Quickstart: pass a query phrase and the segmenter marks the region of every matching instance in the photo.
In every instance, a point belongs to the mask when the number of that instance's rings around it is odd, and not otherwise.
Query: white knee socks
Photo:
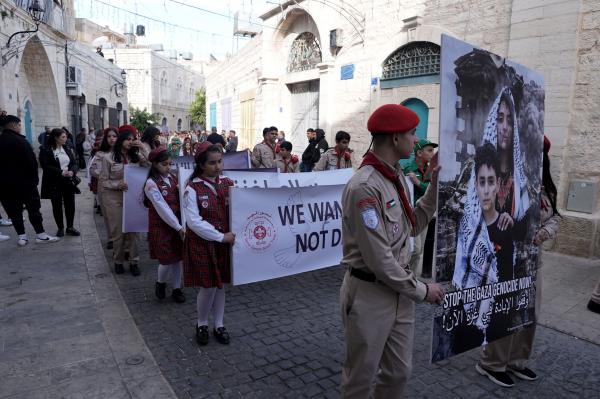
[[[213,316],[215,328],[223,327],[223,323],[225,302],[225,290],[214,287],[212,288],[204,288],[200,287],[197,297],[197,310],[198,314],[197,325],[199,326],[208,325],[208,320],[211,309],[213,310]]]
[[[182,282],[182,261],[167,265],[159,265],[158,270],[158,275],[157,280],[159,283],[163,283],[167,282],[170,274],[171,278],[171,282],[173,289],[177,289],[181,288]]]

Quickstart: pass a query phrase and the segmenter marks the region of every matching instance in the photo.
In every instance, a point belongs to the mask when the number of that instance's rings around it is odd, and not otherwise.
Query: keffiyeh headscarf
[[[473,167],[468,185],[467,198],[464,209],[464,214],[460,221],[453,281],[454,286],[461,290],[478,286],[496,283],[498,279],[497,263],[494,246],[489,237],[486,223],[483,217],[476,189],[476,181],[475,177],[477,165]],[[496,99],[488,115],[480,145],[490,143],[497,149],[497,116],[502,98],[507,98],[513,118],[513,166],[514,186],[512,214],[513,219],[520,220],[524,217],[529,207],[529,198],[526,187],[526,181],[521,160],[518,127],[514,102],[512,94],[508,88],[504,88]],[[489,299],[479,302],[470,303],[464,306],[466,312],[472,312],[477,311],[478,316],[474,324],[481,329],[485,329],[490,321],[486,315],[493,305],[493,299]]]

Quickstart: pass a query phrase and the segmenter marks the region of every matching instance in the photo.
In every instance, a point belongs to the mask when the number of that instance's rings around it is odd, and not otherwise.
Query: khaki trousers
[[[415,306],[412,300],[379,283],[366,282],[353,277],[347,272],[340,291],[341,314],[345,332],[346,346],[346,356],[343,366],[341,388],[341,397],[347,399],[366,399],[370,397],[371,386],[375,377],[374,399],[400,398],[412,370],[412,355],[413,351]]]
[[[123,192],[113,190],[102,190],[102,204],[108,224],[108,230],[110,239],[113,243],[113,258],[115,263],[119,264],[123,264],[125,260],[125,251],[129,252],[129,261],[135,263],[139,260],[137,245],[137,233],[122,233]]]
[[[487,344],[483,349],[480,364],[485,368],[492,371],[505,372],[508,366],[519,369],[523,369],[527,361],[531,355],[533,344],[535,338],[536,324],[534,323],[513,334]],[[539,318],[542,286],[542,276],[541,269],[538,269],[536,279],[535,307],[536,319]]]
[[[422,273],[423,261],[423,256],[428,227],[425,227],[424,231],[419,234],[419,235],[414,237],[414,244],[413,251],[409,263],[409,267],[411,271],[415,274],[415,277],[420,277]]]
[[[594,302],[598,304],[600,304],[600,280],[599,280],[592,294],[591,299]]]

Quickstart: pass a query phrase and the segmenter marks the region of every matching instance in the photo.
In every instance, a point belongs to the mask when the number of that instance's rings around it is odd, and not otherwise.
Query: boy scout
[[[335,137],[336,145],[335,147],[329,149],[322,154],[318,162],[314,165],[313,171],[335,170],[337,169],[352,168],[351,158],[351,154],[348,150],[350,139],[349,133],[342,131],[338,131]]]
[[[263,141],[255,146],[251,155],[251,163],[254,168],[275,168],[276,149],[275,151],[277,136],[278,138],[278,129],[273,126],[263,129]]]
[[[414,151],[415,159],[404,167],[403,171],[405,175],[409,177],[414,185],[414,201],[413,205],[425,194],[426,190],[429,185],[431,176],[429,172],[430,168],[430,163],[435,153],[435,149],[439,145],[426,139],[421,139],[414,145]],[[425,228],[422,232],[414,238],[414,245],[412,255],[409,263],[410,268],[417,277],[420,277],[423,266],[423,254],[428,228]],[[435,228],[435,221],[433,221],[430,228]]]
[[[408,237],[416,235],[425,228],[435,211],[438,168],[435,159],[430,187],[414,210],[410,204],[398,161],[409,157],[416,141],[415,130],[419,120],[414,112],[400,105],[388,104],[377,109],[369,118],[368,129],[373,137],[373,150],[366,154],[359,169],[346,185],[342,197],[343,215],[343,258],[341,263],[349,266],[340,291],[341,310],[346,340],[346,354],[342,374],[342,398],[369,398],[373,379],[377,375],[374,398],[400,398],[411,371],[414,333],[414,302],[441,303],[443,292],[439,284],[428,284],[418,281],[407,265],[410,257],[406,244]]]

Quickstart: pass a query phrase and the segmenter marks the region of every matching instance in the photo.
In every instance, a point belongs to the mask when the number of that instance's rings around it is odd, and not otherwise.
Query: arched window
[[[288,72],[296,72],[303,71],[315,68],[322,60],[322,55],[319,42],[315,35],[309,32],[304,32],[297,37],[293,42],[291,48],[288,63]]]
[[[160,78],[159,97],[159,103],[163,103],[163,102],[167,101],[167,74],[164,70],[161,74]]]
[[[178,132],[181,131],[182,127],[182,119],[178,119],[177,124],[177,130]]]
[[[400,48],[390,55],[383,63],[383,69],[382,80],[391,79],[407,78],[439,74],[440,72],[440,46],[434,43],[428,42],[411,42]]]

